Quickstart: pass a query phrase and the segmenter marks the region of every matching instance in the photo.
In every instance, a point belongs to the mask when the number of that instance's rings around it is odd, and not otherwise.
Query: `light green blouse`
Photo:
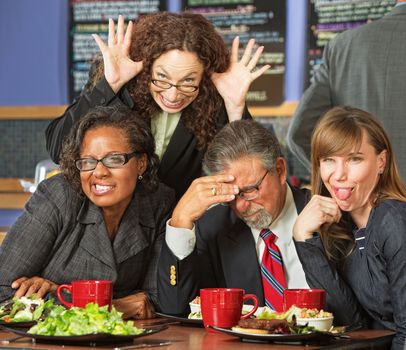
[[[161,161],[163,156],[165,152],[172,136],[180,119],[181,114],[180,112],[171,114],[163,111],[152,118],[151,125],[151,129],[155,140],[156,148],[155,152],[158,156]]]

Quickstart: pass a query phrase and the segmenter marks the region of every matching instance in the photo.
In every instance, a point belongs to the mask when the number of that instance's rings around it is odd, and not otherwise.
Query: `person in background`
[[[345,107],[337,107],[327,112],[316,127],[312,140],[312,189],[313,197],[297,218],[294,228],[294,234],[300,259],[306,274],[332,288],[340,288],[351,287],[360,303],[373,320],[373,327],[390,329],[397,332],[391,349],[404,349],[406,331],[406,190],[400,177],[388,135],[380,124],[371,114],[355,108]],[[319,274],[321,267],[327,265],[336,267],[331,276]]]
[[[260,304],[282,312],[283,288],[306,288],[313,287],[313,282],[307,279],[298,257],[292,237],[292,229],[298,214],[307,202],[307,191],[291,187],[286,180],[286,163],[282,155],[280,146],[273,132],[252,121],[234,121],[223,128],[213,139],[204,158],[204,170],[211,175],[196,179],[178,203],[167,226],[166,237],[159,264],[158,292],[160,296],[160,304],[163,311],[170,314],[188,314],[188,304],[199,292],[199,288],[212,287],[240,288],[257,296]],[[337,324],[354,324],[362,321],[356,303],[351,294],[343,295],[339,289],[327,290],[327,310],[334,312]],[[282,275],[277,276],[273,266],[268,265],[270,249],[276,252],[281,263],[277,264]],[[271,290],[269,280],[277,281],[278,290]],[[267,238],[273,236],[274,240],[270,243]],[[329,273],[320,268],[320,274]]]
[[[245,105],[246,94],[252,81],[268,70],[269,64],[257,69],[256,65],[262,54],[263,46],[258,47],[254,52],[255,40],[250,39],[240,60],[238,56],[240,38],[236,37],[232,44],[231,57],[223,40],[210,22],[201,15],[188,13],[175,14],[166,12],[152,14],[141,18],[135,25],[130,21],[125,31],[124,17],[119,16],[116,32],[113,20],[109,20],[108,43],[104,42],[98,35],[93,35],[104,57],[98,64],[92,67],[91,78],[83,92],[62,116],[51,122],[46,131],[47,149],[54,161],[58,163],[63,139],[74,123],[82,117],[93,106],[108,105],[125,105],[139,112],[141,118],[146,119],[150,124],[156,144],[156,151],[161,161],[158,172],[160,180],[175,190],[176,197],[180,198],[193,180],[202,175],[201,163],[206,147],[218,130],[230,121],[251,117]]]
[[[290,125],[288,133],[288,144],[290,149],[305,166],[310,170],[310,148],[311,136],[316,124],[323,114],[333,107],[347,105],[365,110],[379,118],[389,134],[396,155],[401,176],[406,181],[406,157],[404,137],[404,131],[406,127],[406,119],[403,114],[406,109],[405,89],[406,69],[403,59],[406,55],[406,48],[404,44],[406,37],[406,0],[398,0],[396,6],[382,18],[352,30],[348,30],[338,35],[325,46],[323,54],[323,62],[315,74],[314,79],[303,95]]]
[[[56,290],[58,285],[84,279],[113,280],[113,305],[128,318],[149,318],[154,316],[154,308],[157,303],[156,267],[165,229],[165,223],[170,215],[174,201],[173,190],[158,182],[157,173],[158,159],[154,152],[154,142],[148,124],[134,112],[125,107],[98,107],[89,111],[73,128],[63,147],[60,159],[61,173],[41,182],[27,204],[23,213],[11,228],[0,248],[0,301],[16,296],[30,295],[37,291],[39,297]]]

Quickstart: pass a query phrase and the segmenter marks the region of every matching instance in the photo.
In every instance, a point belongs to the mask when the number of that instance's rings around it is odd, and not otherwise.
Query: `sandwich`
[[[240,320],[237,326],[232,327],[232,330],[237,332],[253,334],[283,334],[290,333],[289,322],[285,319],[267,319],[250,318],[246,319]]]

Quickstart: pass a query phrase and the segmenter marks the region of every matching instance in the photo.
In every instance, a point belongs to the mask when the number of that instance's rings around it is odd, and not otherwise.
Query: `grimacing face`
[[[152,66],[151,79],[156,79],[168,82],[177,85],[188,85],[199,86],[203,75],[204,69],[203,65],[199,60],[197,55],[188,51],[170,50],[155,60]],[[150,82],[150,92],[153,98],[163,111],[170,113],[176,113],[181,111],[194,101],[198,95],[199,90],[187,93],[179,91],[176,87],[172,87],[165,89],[159,87]]]
[[[131,200],[136,187],[138,175],[143,174],[146,168],[146,156],[133,157],[125,164],[118,168],[108,168],[100,161],[94,170],[80,172],[81,185],[84,193],[94,204],[102,208],[103,212],[107,210],[118,215],[122,215],[129,204]],[[106,126],[102,126],[95,129],[88,130],[84,137],[80,153],[80,158],[88,157],[92,157],[96,159],[101,159],[107,155],[121,153],[129,153],[133,151],[125,140],[128,139],[122,130],[112,127]]]
[[[238,217],[239,217],[249,226],[256,229],[261,229],[267,227],[278,217],[282,210],[286,199],[286,166],[283,158],[278,158],[276,164],[276,172],[273,174],[269,172],[265,175],[259,188],[259,196],[251,201],[245,200],[237,196],[235,200],[229,204]],[[268,170],[263,167],[262,161],[258,157],[252,156],[250,157],[244,157],[232,162],[228,168],[224,170],[224,174],[232,174],[236,179],[231,183],[237,185],[241,191],[257,184]]]
[[[323,182],[330,194],[336,201],[341,210],[349,212],[355,218],[357,218],[363,222],[369,215],[371,209],[370,196],[378,182],[380,174],[384,170],[386,163],[386,150],[378,154],[375,149],[368,141],[367,133],[364,131],[362,137],[362,142],[359,150],[352,150],[347,154],[334,155],[320,159],[320,175]]]

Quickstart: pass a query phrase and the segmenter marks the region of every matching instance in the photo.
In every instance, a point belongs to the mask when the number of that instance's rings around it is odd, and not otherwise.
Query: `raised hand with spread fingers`
[[[241,118],[245,104],[247,93],[252,82],[267,71],[271,67],[268,64],[256,69],[257,64],[264,50],[264,46],[259,46],[253,54],[255,46],[255,39],[250,39],[240,60],[238,59],[239,45],[240,40],[238,36],[233,40],[231,52],[231,58],[229,68],[224,73],[213,73],[211,78],[218,91],[224,100],[229,120],[230,121],[242,119]]]
[[[95,34],[92,35],[100,49],[103,56],[105,78],[114,92],[116,93],[129,81],[137,75],[142,70],[143,66],[142,61],[132,61],[129,54],[133,32],[133,22],[129,21],[126,31],[125,28],[124,17],[120,15],[118,19],[117,28],[117,33],[115,29],[115,24],[113,20],[109,19],[108,43],[106,44],[99,35]]]

